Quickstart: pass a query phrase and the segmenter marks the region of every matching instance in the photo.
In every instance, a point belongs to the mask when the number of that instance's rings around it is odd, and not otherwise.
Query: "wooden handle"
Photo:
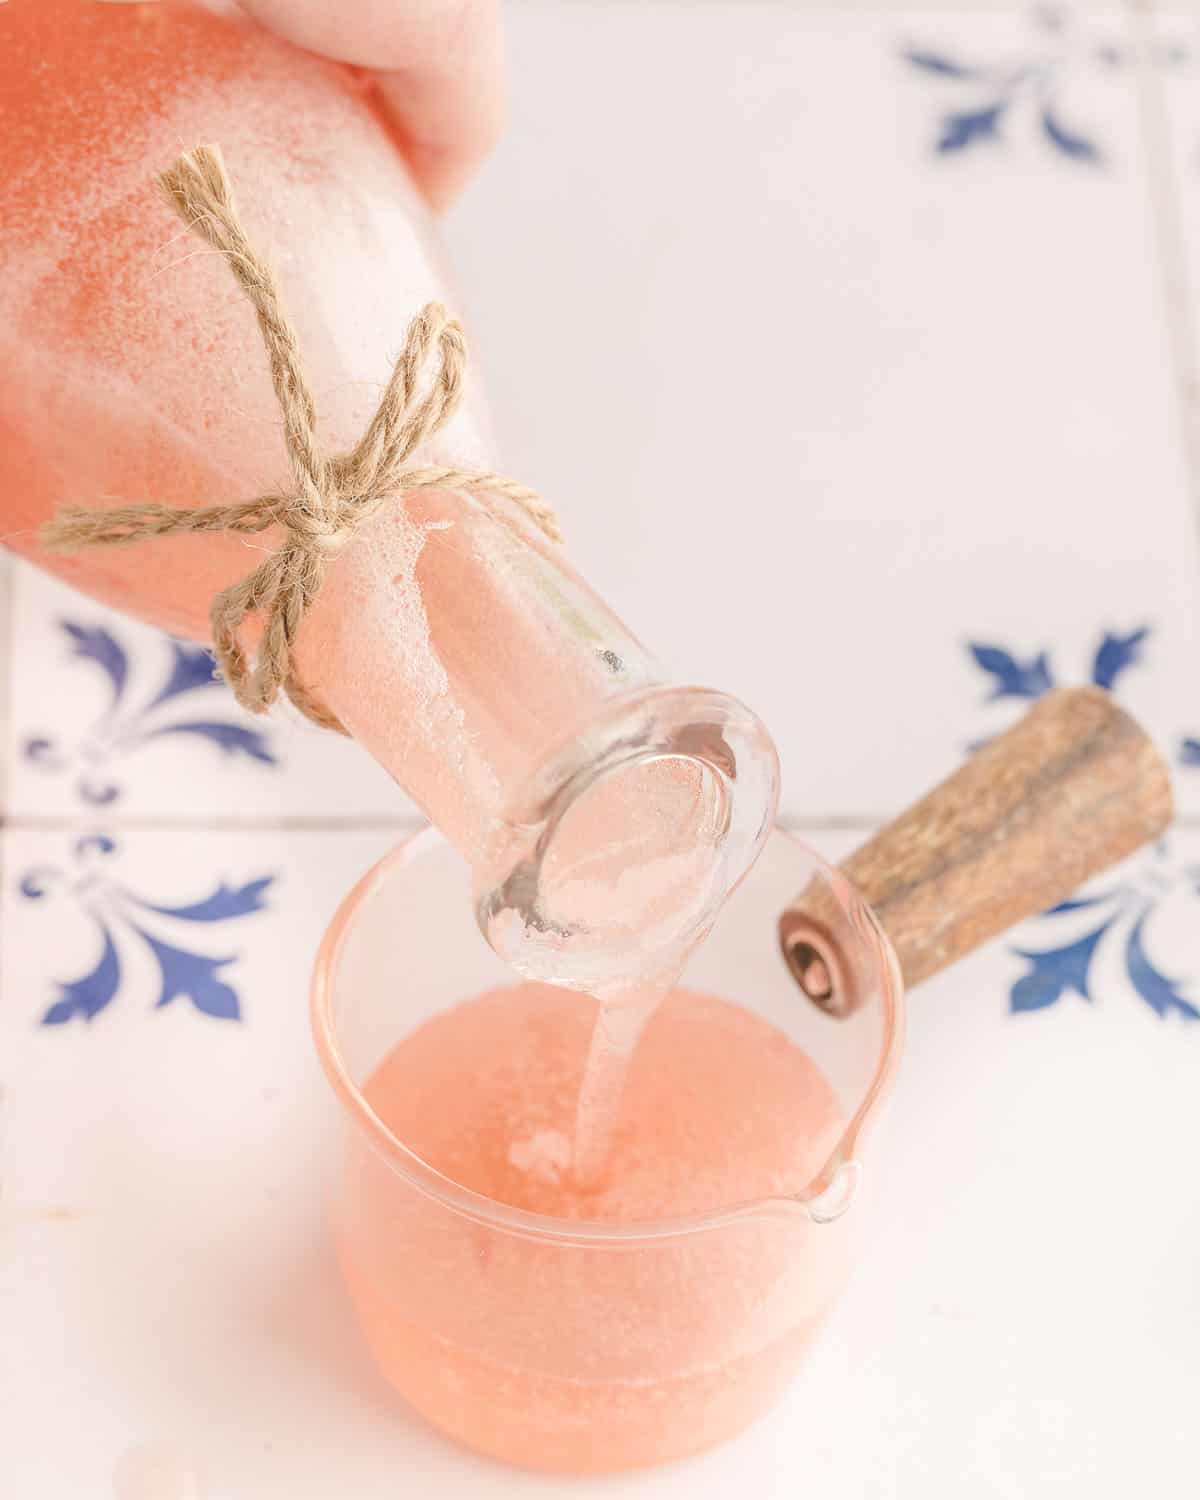
[[[1165,831],[1173,812],[1169,770],[1152,742],[1136,722],[1099,688],[1058,689],[1042,697],[1012,729],[979,750],[954,774],[858,850],[841,867],[871,908],[893,945],[907,987],[918,984],[1018,922],[1065,899],[1077,886]],[[862,1000],[828,943],[819,897],[806,896],[780,918],[780,940],[789,966],[808,995],[834,1014],[849,1014]]]

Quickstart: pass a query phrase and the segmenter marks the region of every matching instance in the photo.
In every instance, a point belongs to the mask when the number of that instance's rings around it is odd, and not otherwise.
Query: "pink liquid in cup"
[[[511,982],[492,953],[463,944],[462,873],[432,834],[390,855],[348,898],[326,938],[314,986],[314,1027],[323,1062],[352,1122],[333,1216],[339,1255],[367,1341],[382,1375],[436,1427],[473,1448],[525,1467],[583,1474],[675,1459],[737,1433],[776,1401],[846,1282],[864,1130],[876,1110],[897,1049],[899,986],[884,943],[849,890],[800,846],[777,832],[686,968],[685,983],[649,1014],[617,1071],[624,1074],[618,1107],[597,1106],[609,1132],[603,1162],[580,1160],[580,1116],[595,1059],[596,1001],[554,986]],[[773,942],[779,906],[815,880],[830,897],[820,907],[869,1004],[848,1023],[832,1021],[800,996]]]
[[[368,1147],[351,1155],[348,1190],[359,1205],[338,1236],[342,1265],[383,1375],[434,1424],[466,1443],[525,1466],[583,1472],[643,1465],[709,1445],[738,1430],[769,1405],[840,1288],[845,1258],[826,1242],[818,1266],[795,1235],[792,1256],[780,1256],[780,1226],[769,1219],[644,1250],[571,1252],[465,1225],[429,1208],[428,1200],[376,1190],[377,1160]],[[628,1069],[618,1129],[599,1184],[580,1191],[571,1165],[576,1112],[594,1017],[578,996],[545,985],[497,989],[439,1014],[402,1041],[374,1072],[364,1094],[383,1124],[434,1168],[475,1193],[540,1214],[617,1225],[698,1215],[747,1198],[782,1197],[802,1191],[834,1148],[844,1127],[835,1094],[814,1063],[779,1031],[746,1010],[714,997],[676,990],[648,1021]]]

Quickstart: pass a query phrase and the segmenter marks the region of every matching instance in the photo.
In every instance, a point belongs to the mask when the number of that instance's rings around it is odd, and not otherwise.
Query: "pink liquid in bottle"
[[[212,595],[251,570],[272,538],[178,537],[64,557],[40,552],[35,531],[63,502],[99,507],[150,500],[189,507],[280,491],[289,473],[255,319],[219,257],[200,250],[159,200],[153,179],[186,145],[215,141],[224,150],[250,240],[273,262],[299,335],[327,452],[346,451],[364,431],[414,312],[444,291],[425,214],[363,74],[296,50],[247,23],[225,0],[108,4],[93,0],[11,0],[0,8],[0,237],[6,272],[0,291],[0,450],[5,535],[11,546],[109,602],[180,634],[205,639]],[[528,972],[592,989],[628,981],[631,950],[665,973],[696,939],[761,844],[775,800],[775,752],[754,716],[718,693],[666,688],[651,657],[550,544],[505,502],[421,490],[380,512],[338,557],[300,634],[299,675],[400,783],[476,869],[480,923],[495,948]],[[470,403],[414,461],[490,467],[477,409]]]

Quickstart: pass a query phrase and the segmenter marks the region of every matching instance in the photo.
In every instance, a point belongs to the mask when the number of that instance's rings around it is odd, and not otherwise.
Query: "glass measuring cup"
[[[321,1060],[350,1125],[332,1220],[339,1256],[367,1341],[385,1378],[433,1425],[473,1448],[514,1463],[555,1471],[599,1472],[665,1461],[708,1446],[739,1431],[774,1403],[839,1293],[848,1269],[865,1142],[898,1057],[903,987],[888,943],[846,879],[788,835],[776,831],[683,973],[684,987],[724,997],[767,1021],[814,1058],[836,1098],[840,1125],[787,1194],[738,1194],[685,1216],[632,1223],[556,1217],[510,1206],[450,1180],[393,1130],[373,1105],[372,1077],[395,1044],[466,999],[514,978],[472,931],[469,872],[435,831],[420,833],[373,868],[347,897],[324,938],[313,985],[313,1025]],[[818,896],[824,928],[853,972],[860,1004],[849,1020],[834,1020],[799,996],[774,938],[778,914],[799,888]],[[456,1076],[457,1089],[479,1088],[480,1077]],[[568,993],[564,1003],[583,1009],[595,1002]]]

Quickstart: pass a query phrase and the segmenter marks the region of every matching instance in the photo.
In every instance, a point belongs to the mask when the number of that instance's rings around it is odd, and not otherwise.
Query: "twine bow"
[[[325,455],[316,433],[316,407],[302,369],[296,333],[286,315],[275,275],[251,246],[240,223],[220,152],[202,145],[185,154],[158,179],[168,204],[192,232],[222,254],[253,308],[268,355],[274,391],[284,419],[284,436],[295,485],[290,492],[194,510],[146,503],[100,511],[68,506],[41,530],[41,543],[52,551],[129,544],[160,536],[224,532],[255,534],[279,525],[285,539],[251,575],[216,595],[211,612],[213,646],[221,670],[239,702],[253,713],[265,713],[283,689],[300,711],[319,725],[345,733],[343,725],[297,679],[290,661],[300,625],[323,583],[328,562],[368,518],[399,495],[422,488],[462,489],[502,496],[517,503],[550,539],[562,539],[553,511],[531,490],[490,471],[444,467],[405,467],[412,453],[447,424],[460,402],[467,355],[463,329],[438,302],[429,302],[413,320],[379,405],[359,443],[349,453]],[[264,620],[254,660],[249,660],[240,640],[241,626],[254,614]],[[418,400],[416,387],[434,350],[440,359],[428,394]]]

